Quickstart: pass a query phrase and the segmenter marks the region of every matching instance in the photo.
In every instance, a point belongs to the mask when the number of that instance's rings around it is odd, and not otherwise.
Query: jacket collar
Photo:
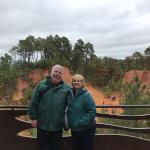
[[[64,84],[64,81],[63,80],[56,84],[53,84],[53,83],[50,76],[47,76],[46,79],[46,83],[49,87],[49,85],[52,86],[58,86],[59,85],[60,86]]]
[[[78,97],[79,96],[87,91],[84,87],[83,87],[79,89],[74,97]],[[72,96],[74,91],[72,88]]]

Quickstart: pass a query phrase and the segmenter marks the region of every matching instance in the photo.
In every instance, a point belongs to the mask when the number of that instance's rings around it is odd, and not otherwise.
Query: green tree
[[[133,82],[131,83],[126,82],[125,85],[124,83],[121,89],[122,97],[120,103],[126,105],[138,105],[143,104],[145,103],[143,99],[144,93],[144,87],[142,87],[141,83],[138,77],[137,76],[133,78]],[[124,112],[126,114],[131,114],[129,115],[138,114],[140,113],[140,110],[138,109],[125,109]]]
[[[88,70],[89,68],[89,72],[88,76],[89,74],[89,79],[91,82],[92,83],[96,85],[101,87],[105,86],[108,82],[108,71],[106,67],[103,62],[103,60],[104,59],[100,58],[94,57],[96,58],[93,58],[92,62],[89,67]]]
[[[73,71],[75,72],[79,71],[77,72],[82,72],[83,68],[84,60],[84,56],[85,44],[83,40],[82,39],[78,39],[80,40],[76,40],[78,41],[76,42],[72,51],[72,58],[71,63]]]
[[[17,72],[13,72],[15,71],[12,68],[12,64],[11,66],[12,59],[10,55],[6,54],[5,55],[5,56],[0,57],[0,92],[1,96],[5,98],[9,98],[10,100],[11,96],[11,95],[13,91],[15,88],[15,87],[16,83],[15,85],[16,78],[14,77]]]
[[[72,51],[72,46],[69,40],[67,40],[69,39],[65,37],[61,37],[61,46],[59,50],[60,52],[59,51],[60,55],[60,62],[64,62],[65,65],[70,65],[71,63],[71,57],[72,53],[71,49]]]
[[[34,36],[30,36],[32,35],[28,36],[25,40],[19,40],[19,44],[18,42],[17,46],[13,46],[10,51],[10,52],[14,54],[18,54],[19,55],[21,60],[22,60],[22,62],[26,63],[30,63],[34,60],[32,60],[34,52],[35,52],[35,40]]]
[[[51,35],[49,36],[44,40],[42,42],[43,49],[42,47],[44,59],[51,60],[49,61],[53,60],[56,54],[56,50],[53,36]]]
[[[89,42],[88,41],[85,45],[84,54],[84,73],[83,73],[85,77],[86,78],[87,78],[89,71],[88,72],[90,64],[90,62],[91,64],[94,56],[94,50],[93,45]]]
[[[150,46],[147,48],[146,49],[144,52],[145,56],[145,65],[146,69],[150,69]]]
[[[136,53],[133,53],[132,57],[134,65],[133,63],[133,65],[135,68],[133,69],[143,69],[144,65],[144,59],[143,55],[139,52],[134,52]]]

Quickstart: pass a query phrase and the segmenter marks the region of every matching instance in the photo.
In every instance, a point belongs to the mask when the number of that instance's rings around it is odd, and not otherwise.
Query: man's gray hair
[[[64,67],[58,64],[57,64],[53,66],[51,72],[56,68],[58,68],[62,70],[64,73]]]

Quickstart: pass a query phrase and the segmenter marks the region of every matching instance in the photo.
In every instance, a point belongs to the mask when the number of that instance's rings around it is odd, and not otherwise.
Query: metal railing
[[[29,106],[16,106],[12,105],[10,106],[0,106],[0,149],[3,150],[33,150],[37,150],[37,140],[34,138],[21,137],[17,135],[18,132],[31,128],[30,124],[20,121],[19,121],[15,119],[17,116],[26,115],[27,110]],[[135,150],[133,149],[140,150],[148,150],[150,147],[150,140],[145,139],[133,136],[126,135],[113,133],[114,134],[97,134],[95,137],[94,145],[94,149],[92,150],[101,150],[99,149],[106,150]],[[97,128],[111,129],[139,133],[144,133],[149,135],[150,133],[150,128],[137,128],[131,127],[121,126],[114,124],[99,122],[101,123],[97,123]],[[115,114],[97,113],[97,117],[103,118],[107,118],[131,121],[138,120],[146,120],[150,119],[150,114],[132,115],[121,115]],[[150,105],[128,105],[107,106],[103,105],[101,106],[97,106],[97,108],[127,108],[131,109],[138,108],[150,108]],[[64,137],[62,140],[62,150],[72,150],[71,145],[71,137]]]
[[[142,120],[146,120],[150,119],[150,114],[134,115],[127,115],[111,114],[101,113],[97,113],[97,117],[109,118],[113,119],[128,120],[135,121]],[[132,132],[141,133],[150,134],[150,128],[139,128],[135,127],[137,128],[123,126],[113,125],[115,124],[101,123],[97,123],[97,127],[100,128],[106,128],[118,130],[128,131]],[[97,106],[97,108],[126,108],[130,109],[139,108],[150,108],[150,105],[118,105],[108,106],[102,105],[104,106]]]

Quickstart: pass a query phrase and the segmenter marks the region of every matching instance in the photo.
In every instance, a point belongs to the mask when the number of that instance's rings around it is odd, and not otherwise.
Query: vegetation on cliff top
[[[134,69],[141,69],[150,70],[150,46],[145,50],[143,55],[139,52],[135,52],[132,56],[126,57],[124,60],[120,59],[116,59],[108,57],[97,57],[94,52],[93,44],[89,42],[85,42],[81,39],[78,39],[74,45],[72,45],[67,37],[61,37],[58,35],[53,36],[51,35],[45,38],[36,38],[31,35],[22,40],[19,40],[18,44],[13,46],[10,50],[12,57],[8,54],[5,54],[5,56],[0,57],[0,99],[4,98],[7,99],[11,99],[12,94],[15,90],[16,82],[16,78],[21,77],[26,78],[26,72],[28,72],[35,68],[48,68],[54,64],[58,63],[62,65],[66,66],[75,73],[80,73],[84,75],[87,81],[91,82],[90,83],[99,87],[106,87],[114,91],[120,89],[120,83],[125,72]],[[31,93],[30,89],[28,93]]]

